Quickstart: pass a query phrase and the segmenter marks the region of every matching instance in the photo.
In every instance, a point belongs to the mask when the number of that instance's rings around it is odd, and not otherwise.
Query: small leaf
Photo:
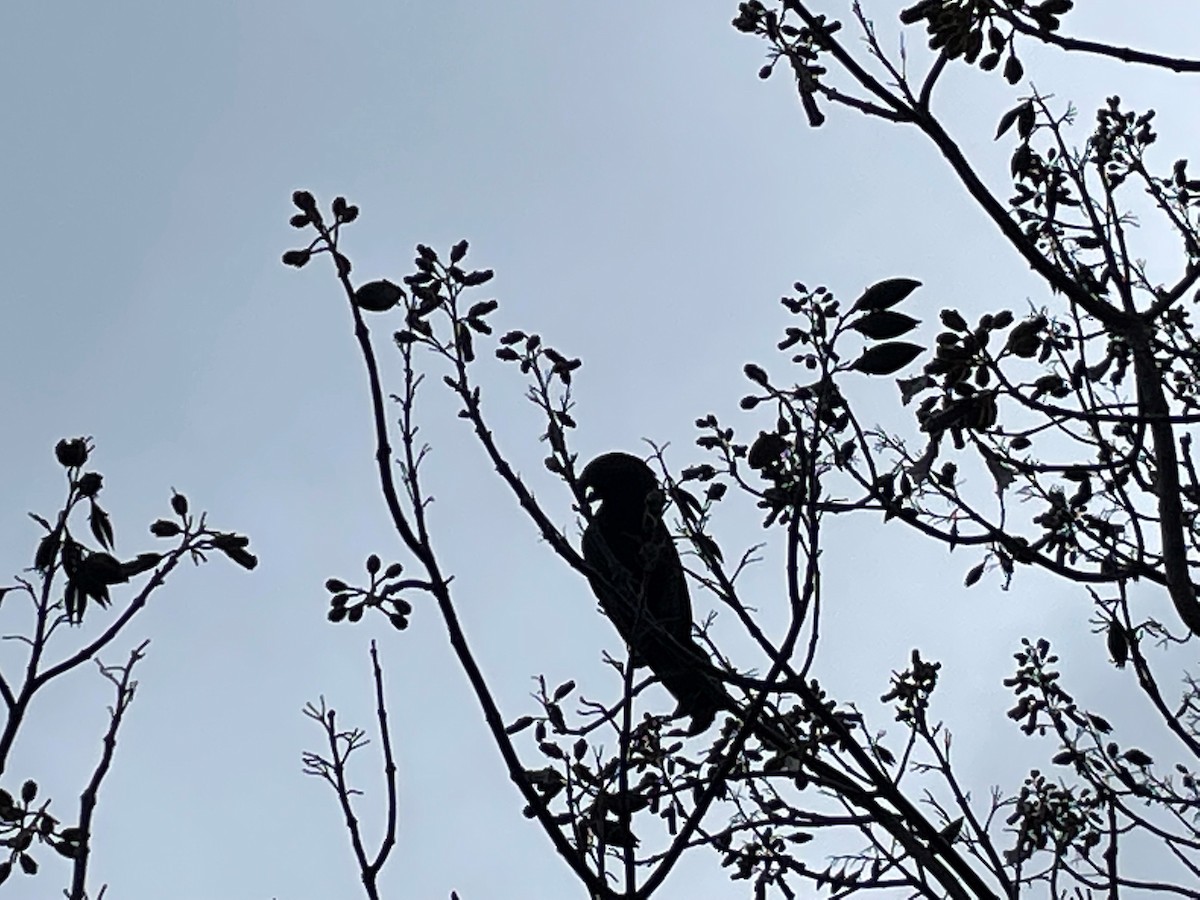
[[[157,537],[164,538],[176,536],[182,532],[182,527],[177,523],[169,520],[161,519],[153,523],[150,527],[151,533]]]
[[[576,684],[572,679],[558,686],[552,696],[553,701],[560,701],[575,689]]]
[[[968,325],[966,321],[958,311],[953,309],[943,309],[940,314],[940,318],[943,324],[948,328],[954,331],[964,332],[968,330]]]
[[[986,563],[986,559],[974,567],[968,572],[964,580],[964,586],[969,587],[977,583],[983,575]]]
[[[946,825],[938,835],[948,844],[953,844],[961,832],[964,822],[964,817],[959,817]]]
[[[101,545],[107,549],[112,549],[114,540],[113,530],[109,516],[99,505],[93,502],[89,516],[89,524],[92,534]]]
[[[493,279],[494,273],[491,269],[486,270],[478,270],[466,273],[461,280],[462,285],[470,287],[481,285]]]
[[[122,571],[127,577],[131,577],[156,567],[162,559],[162,555],[157,553],[141,553],[134,559],[122,564]]]
[[[221,549],[229,559],[248,570],[253,570],[258,565],[258,560],[255,555],[240,547],[222,547],[218,549]]]
[[[937,382],[926,373],[909,379],[897,379],[897,384],[901,391],[902,405],[908,405],[916,395],[928,388],[937,386]]]
[[[1022,78],[1024,73],[1023,66],[1015,55],[1010,55],[1004,66],[1003,75],[1006,81],[1011,85],[1017,84]]]
[[[997,496],[1002,496],[1004,492],[1016,479],[1015,472],[993,453],[985,451],[983,454],[985,463],[995,483]]]
[[[922,283],[906,278],[894,278],[878,282],[868,288],[852,307],[851,311],[886,309],[899,303]]]
[[[489,314],[498,308],[498,301],[491,299],[473,304],[467,313],[467,318],[477,318]]]
[[[884,340],[898,337],[910,331],[918,325],[919,321],[907,315],[890,310],[875,310],[856,320],[850,327],[869,338],[877,340]]]
[[[57,557],[60,544],[60,539],[57,532],[52,532],[43,537],[39,543],[35,555],[35,568],[44,571],[49,569],[54,563]]]
[[[510,736],[524,730],[534,723],[534,717],[526,715],[521,717],[505,728],[505,733]]]
[[[297,190],[293,192],[292,201],[300,211],[316,219],[318,215],[317,207],[314,196],[308,191],[303,190]]]
[[[870,375],[891,375],[913,362],[925,350],[921,346],[906,342],[890,342],[866,349],[860,357],[853,363],[852,368]]]
[[[1033,131],[1036,121],[1036,113],[1032,101],[1028,100],[1019,107],[1017,122],[1017,128],[1018,134],[1023,140],[1029,138]]]
[[[80,565],[78,574],[83,584],[94,583],[108,585],[124,583],[128,581],[122,566],[117,559],[108,553],[100,552],[93,552]]]
[[[1134,765],[1141,767],[1148,767],[1153,763],[1153,759],[1143,751],[1137,748],[1131,748],[1123,753],[1123,758]]]
[[[765,386],[768,384],[769,380],[767,373],[760,367],[753,363],[747,363],[743,370],[746,377],[750,380],[760,385]]]
[[[89,450],[85,438],[76,438],[74,439],[63,439],[57,442],[55,449],[56,457],[60,464],[67,468],[80,467],[86,462]]]
[[[366,311],[375,312],[385,312],[393,308],[403,299],[404,293],[400,287],[389,281],[385,279],[365,283],[355,291],[354,300],[355,305]]]
[[[696,545],[702,554],[719,562],[723,562],[723,557],[718,544],[708,535],[700,533],[695,535],[693,539]]]
[[[1106,640],[1108,650],[1113,661],[1117,668],[1124,668],[1129,658],[1129,650],[1128,639],[1124,628],[1117,621],[1111,621],[1108,626]]]
[[[1004,135],[1016,122],[1024,103],[1007,111],[1000,119],[994,139],[998,139]]]

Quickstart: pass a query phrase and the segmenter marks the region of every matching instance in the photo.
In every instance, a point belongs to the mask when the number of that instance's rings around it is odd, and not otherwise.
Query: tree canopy
[[[1091,133],[1080,133],[1073,106],[1027,83],[1023,49],[1034,44],[1187,74],[1197,62],[1067,36],[1071,0],[923,0],[899,14],[910,35],[923,28],[928,56],[888,50],[867,10],[856,3],[846,24],[811,2],[741,3],[733,27],[767,46],[761,78],[790,78],[810,126],[823,126],[837,107],[922,133],[996,230],[998,242],[1023,259],[1045,285],[1044,299],[983,314],[946,307],[935,336],[922,337],[910,297],[921,285],[906,275],[840,292],[798,281],[781,302],[793,319],[778,343],[785,365],[746,364],[748,426],[705,413],[695,421],[702,458],[677,470],[677,451],[650,453],[690,576],[721,617],[732,617],[760,651],[748,662],[723,653],[709,616],[696,623],[703,672],[736,695],[718,735],[692,734],[673,717],[647,713],[633,658],[609,660],[624,685],[612,703],[577,699],[575,682],[541,690],[538,709],[505,722],[459,628],[453,586],[440,566],[425,512],[418,388],[427,372],[438,372],[510,494],[560,561],[597,584],[612,577],[593,552],[581,555],[545,500],[535,497],[501,450],[476,377],[481,344],[518,369],[545,421],[546,467],[562,478],[589,533],[605,525],[589,505],[569,436],[576,425],[571,389],[580,362],[524,329],[493,335],[494,299],[475,299],[493,272],[468,267],[466,240],[443,254],[420,244],[410,275],[356,286],[343,232],[358,210],[339,197],[327,221],[310,193],[296,192],[294,226],[310,230],[311,243],[284,256],[294,267],[328,254],[350,305],[373,399],[381,485],[397,531],[429,579],[414,591],[432,598],[526,808],[593,896],[648,897],[660,888],[683,853],[714,851],[733,879],[749,881],[756,896],[876,890],[962,898],[1162,891],[1192,896],[1197,868],[1195,687],[1186,674],[1181,695],[1162,689],[1157,671],[1179,666],[1177,645],[1200,633],[1200,603],[1193,578],[1200,497],[1188,430],[1196,420],[1196,346],[1189,313],[1200,268],[1196,210],[1200,192],[1186,162],[1157,159],[1154,110],[1129,110],[1115,94],[1097,112]],[[940,666],[917,650],[883,695],[898,723],[888,732],[821,687],[819,664],[822,530],[837,518],[865,513],[969,555],[963,585],[997,577],[1007,586],[1034,568],[1076,585],[1091,598],[1091,618],[1078,627],[1101,632],[1100,650],[1130,674],[1161,727],[1162,762],[1140,747],[1148,735],[1121,732],[1119,712],[1089,709],[1075,700],[1049,641],[1033,632],[1017,653],[1009,717],[1026,735],[1051,737],[1047,760],[1020,784],[985,791],[962,784],[950,758],[949,728],[932,713]],[[1022,92],[997,118],[995,139],[1010,146],[1010,197],[993,192],[936,111],[955,69],[990,71]],[[769,539],[783,542],[789,624],[782,633],[765,633],[739,580],[756,551],[722,552],[711,530],[721,509],[740,500],[759,507]],[[1180,261],[1165,279],[1134,254],[1134,228],[1152,214],[1177,235]],[[402,362],[404,389],[389,407],[380,378],[372,316],[396,311],[383,321]],[[857,401],[867,381],[894,378],[897,417]],[[1176,612],[1171,622],[1147,616],[1137,598],[1146,588],[1165,592]],[[643,638],[617,621],[634,654]]]

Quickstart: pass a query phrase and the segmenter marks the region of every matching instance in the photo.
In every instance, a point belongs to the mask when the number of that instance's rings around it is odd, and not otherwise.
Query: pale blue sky
[[[9,3],[0,11],[2,166],[0,413],[7,423],[0,531],[8,572],[27,564],[37,535],[24,510],[51,511],[63,488],[50,451],[59,437],[93,434],[122,554],[151,549],[145,529],[179,488],[219,526],[248,532],[262,565],[251,575],[222,562],[180,573],[128,634],[153,640],[97,822],[93,882],[121,900],[356,897],[356,875],[331,794],[300,775],[299,752],[320,742],[299,707],[323,692],[348,723],[372,724],[366,644],[377,635],[386,664],[401,766],[402,833],[385,882],[392,897],[582,897],[508,781],[432,609],[418,607],[408,633],[394,634],[382,620],[335,628],[324,620],[327,576],[355,577],[367,553],[399,554],[375,486],[366,392],[342,299],[328,270],[285,270],[291,191],[308,187],[325,203],[340,192],[363,208],[345,243],[360,279],[404,275],[416,241],[442,247],[468,236],[475,264],[496,269],[497,326],[537,330],[562,351],[580,357],[577,449],[585,456],[649,439],[672,442],[674,464],[694,463],[692,420],[710,410],[736,421],[743,362],[784,366],[772,349],[785,320],[776,300],[798,278],[851,296],[872,281],[903,274],[926,282],[909,310],[930,323],[947,304],[987,310],[1045,298],[918,136],[833,109],[823,130],[809,131],[785,80],[758,82],[762,45],[729,27],[737,3],[636,4],[341,2]],[[842,697],[871,703],[917,643],[947,664],[945,712],[978,789],[1020,773],[1025,745],[1007,728],[1003,755],[985,728],[1008,703],[998,688],[1018,636],[1086,617],[1085,599],[1067,587],[1029,580],[1010,594],[960,588],[969,564],[866,520],[835,526],[829,542],[827,641],[821,675]],[[617,644],[581,580],[560,568],[507,498],[432,381],[428,419],[435,522],[469,635],[508,718],[533,711],[531,675],[607,689],[598,655]],[[108,696],[98,678],[86,673],[46,694],[11,770],[39,778],[64,819],[97,751]],[[1096,62],[1066,71],[1062,53],[1027,53],[1036,84],[1078,101],[1083,127],[1105,94],[1159,107],[1166,161],[1196,148],[1195,81]],[[991,143],[997,117],[1020,93],[993,79],[955,69],[940,88],[940,109],[994,184],[1003,185],[1007,148]],[[512,372],[494,368],[486,389],[500,441],[568,525],[570,498],[541,469],[536,421]],[[1182,52],[1194,47],[1200,15],[1184,0],[1154,3],[1155,18],[1131,22],[1128,4],[1109,0],[1072,17],[1081,32]],[[685,870],[663,897],[740,896],[709,859]],[[1080,642],[1079,676],[1103,693],[1115,682],[1097,642]],[[4,888],[14,897],[49,896],[59,885],[57,865],[43,852],[45,875]],[[744,509],[724,526],[727,546],[757,542],[756,513]],[[775,574],[763,569],[759,604],[770,621]],[[376,787],[371,765],[359,769],[362,787]]]

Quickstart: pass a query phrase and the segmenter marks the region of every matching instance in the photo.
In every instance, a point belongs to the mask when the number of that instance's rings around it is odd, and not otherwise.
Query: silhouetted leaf
[[[493,279],[494,273],[491,269],[486,270],[478,270],[466,273],[461,280],[462,284],[469,287],[481,285]]]
[[[1026,320],[1019,323],[1010,331],[1006,344],[1006,349],[1014,355],[1023,358],[1032,358],[1037,352],[1041,343],[1039,334],[1045,323],[1045,319],[1041,317],[1031,320]]]
[[[80,467],[86,462],[89,452],[86,440],[81,438],[63,439],[56,444],[55,451],[56,457],[60,464],[67,468]]]
[[[745,376],[750,380],[762,386],[766,386],[769,381],[767,373],[759,366],[753,363],[747,363],[743,369]]]
[[[212,536],[212,545],[223,553],[234,562],[248,570],[253,570],[257,565],[258,561],[256,557],[246,549],[249,544],[249,538],[245,536],[231,533],[221,533]]]
[[[964,822],[964,817],[959,817],[946,825],[938,835],[949,844],[953,844],[961,832]]]
[[[1000,119],[994,139],[999,139],[1004,133],[1008,131],[1017,120],[1020,111],[1024,104],[1024,103],[1007,111]]]
[[[64,592],[64,608],[69,622],[77,622],[81,621],[82,615],[82,595],[74,581],[68,580]]]
[[[384,279],[370,282],[362,285],[355,291],[354,298],[355,305],[366,311],[375,312],[385,312],[395,307],[403,298],[404,294],[402,288],[388,280]]]
[[[122,571],[127,577],[131,577],[154,568],[160,563],[163,555],[156,553],[141,553],[134,559],[122,564]]]
[[[96,552],[88,555],[81,563],[77,574],[84,586],[91,582],[107,585],[126,583],[128,579],[120,562],[110,554],[103,552]]]
[[[1005,79],[1009,84],[1014,85],[1020,81],[1024,73],[1023,66],[1015,55],[1010,55],[1005,64],[1003,75]]]
[[[867,348],[853,364],[852,368],[870,375],[890,375],[905,367],[918,357],[925,350],[921,346],[906,342],[891,342]]]
[[[43,537],[39,543],[36,551],[34,565],[36,569],[44,571],[50,568],[54,563],[58,553],[61,538],[57,532],[51,532]]]
[[[573,691],[577,684],[572,680],[568,680],[556,688],[552,696],[552,700],[556,702],[561,700]]]
[[[258,560],[256,556],[243,548],[237,547],[230,548],[221,548],[227,557],[239,565],[248,570],[253,570],[258,565]]]
[[[1123,753],[1123,758],[1134,765],[1141,767],[1148,767],[1153,763],[1153,759],[1143,751],[1137,748],[1131,748]]]
[[[97,472],[86,472],[80,476],[75,485],[76,488],[82,496],[90,498],[94,497],[102,488],[103,484],[103,476]]]
[[[895,305],[903,300],[914,290],[922,284],[916,280],[905,278],[894,278],[881,281],[869,287],[852,306],[851,311],[885,309]]]
[[[943,309],[940,314],[940,319],[945,326],[953,331],[964,332],[968,330],[968,324],[959,312],[954,309]]]
[[[319,213],[315,199],[311,192],[304,190],[297,190],[293,192],[292,199],[295,206],[302,212],[314,219],[319,218]]]
[[[114,540],[113,530],[109,516],[99,505],[92,502],[89,517],[89,524],[92,534],[101,545],[108,549],[112,549]]]
[[[694,540],[698,548],[705,554],[719,562],[723,562],[723,557],[719,547],[711,537],[705,534],[702,533],[695,535]]]
[[[177,523],[170,520],[161,519],[156,521],[150,526],[150,530],[153,535],[157,537],[163,538],[176,536],[182,532],[182,527]]]
[[[861,317],[851,324],[851,328],[871,339],[882,340],[898,337],[910,331],[918,325],[919,321],[907,315],[890,310],[880,310],[873,311]]]
[[[964,580],[964,586],[969,587],[977,583],[983,575],[986,563],[986,559],[974,567],[968,572]]]
[[[1015,472],[993,453],[985,451],[983,454],[985,463],[995,482],[997,495],[1002,495],[1009,485],[1015,481],[1016,477]]]
[[[788,442],[775,432],[761,432],[748,451],[747,463],[752,469],[759,470],[767,469],[779,461],[788,448]]]
[[[685,489],[674,485],[671,490],[672,499],[678,506],[689,509],[694,513],[698,514],[702,511],[703,506],[695,495]]]
[[[897,384],[901,391],[902,405],[908,405],[916,395],[926,389],[937,385],[937,381],[925,373],[908,379],[897,379]]]
[[[1124,628],[1117,621],[1111,621],[1108,626],[1106,640],[1108,650],[1113,661],[1117,668],[1124,668],[1129,658],[1129,650],[1128,639]]]

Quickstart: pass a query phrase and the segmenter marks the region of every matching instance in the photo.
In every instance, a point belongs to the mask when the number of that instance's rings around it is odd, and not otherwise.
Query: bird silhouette
[[[585,467],[578,482],[588,502],[601,502],[582,536],[582,555],[591,570],[587,576],[600,605],[629,647],[631,665],[647,665],[677,701],[676,716],[691,716],[690,734],[698,734],[710,726],[717,712],[731,702],[721,685],[705,671],[711,660],[692,637],[692,609],[683,566],[663,518],[664,498],[654,473],[644,461],[628,453],[614,452],[598,456]]]

